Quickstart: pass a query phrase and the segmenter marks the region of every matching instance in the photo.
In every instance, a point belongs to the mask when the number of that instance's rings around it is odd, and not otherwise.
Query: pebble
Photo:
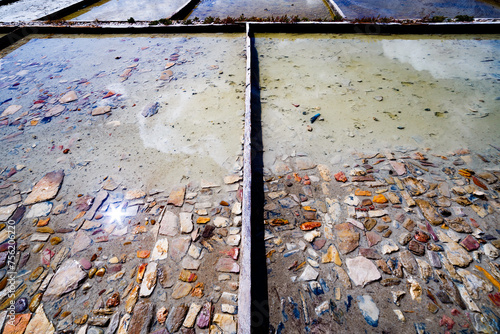
[[[170,311],[170,313],[166,321],[166,327],[169,332],[173,333],[178,331],[182,325],[186,316],[188,312],[189,308],[186,304],[181,304],[176,306]]]
[[[378,327],[378,321],[380,312],[374,301],[372,297],[368,295],[363,295],[357,297],[358,306],[365,320],[370,326],[374,327]]]

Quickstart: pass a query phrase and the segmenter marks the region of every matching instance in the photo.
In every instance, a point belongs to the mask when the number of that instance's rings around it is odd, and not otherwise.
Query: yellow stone
[[[374,196],[373,201],[375,203],[384,204],[382,203],[387,203],[388,201],[386,197],[382,194],[377,194],[379,195]]]
[[[53,234],[54,232],[55,231],[51,228],[47,226],[42,226],[44,227],[38,227],[36,231],[39,233],[48,233]]]
[[[51,238],[50,242],[52,246],[53,245],[56,245],[60,243],[63,239],[59,237],[56,236],[56,237]]]
[[[197,224],[205,224],[209,222],[210,220],[210,218],[208,217],[198,217],[197,222]]]

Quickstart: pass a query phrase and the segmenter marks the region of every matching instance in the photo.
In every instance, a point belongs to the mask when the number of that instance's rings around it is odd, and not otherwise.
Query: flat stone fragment
[[[432,267],[437,268],[439,268],[438,269],[442,267],[439,258],[438,254],[434,251],[428,251],[428,255],[430,263],[431,263]]]
[[[359,255],[360,255],[372,260],[377,260],[382,258],[381,256],[375,249],[371,248],[360,248],[359,251]]]
[[[181,212],[179,215],[181,233],[191,233],[193,229],[192,213],[185,212]]]
[[[362,256],[358,256],[358,257],[346,259],[346,265],[348,269],[349,276],[355,284],[355,285],[364,287],[367,284],[373,281],[380,279],[381,275],[374,263]]]
[[[120,312],[117,312],[113,314],[110,320],[110,322],[104,334],[114,334],[116,331],[120,323]]]
[[[345,255],[351,252],[356,249],[359,245],[359,241],[360,235],[359,233],[355,232],[354,228],[351,224],[347,223],[342,223],[334,226],[339,240],[338,246],[341,253]]]
[[[331,173],[327,166],[321,164],[317,166],[318,170],[320,173],[320,175],[324,181],[328,182],[332,180],[331,175]]]
[[[364,318],[369,325],[373,327],[378,327],[379,312],[380,313],[372,297],[368,295],[363,295],[357,297],[358,306]]]
[[[335,266],[332,268],[338,278],[343,285],[344,287],[344,289],[348,290],[352,288],[351,282],[347,273],[342,267]]]
[[[153,318],[153,311],[154,305],[149,302],[141,302],[136,305],[128,327],[128,333],[141,334],[148,334],[150,325]]]
[[[233,315],[226,314],[220,313],[216,313],[213,319],[213,323],[217,325],[218,326],[213,325],[212,324],[210,332],[212,333],[212,327],[218,328],[217,327],[217,326],[221,329],[222,329],[222,333],[227,334],[237,334],[237,323]]]
[[[463,247],[458,244],[454,242],[449,242],[444,245],[446,256],[451,264],[455,266],[463,267],[467,267],[473,259]]]
[[[425,246],[422,244],[414,240],[411,240],[408,245],[408,249],[414,254],[418,256],[423,256],[425,253]]]
[[[221,228],[228,227],[231,223],[229,219],[227,218],[218,216],[214,220],[214,225],[217,227]]]
[[[298,157],[295,162],[298,169],[301,170],[306,170],[311,169],[316,167],[316,165],[310,158],[304,157]]]
[[[316,280],[319,275],[319,273],[313,268],[309,265],[306,265],[305,269],[304,270],[298,279],[302,281],[309,281]]]
[[[31,316],[31,313],[26,313],[24,314],[15,314],[15,315],[13,320],[8,320],[6,321],[4,329],[2,333],[5,334],[21,334],[25,333],[25,330],[27,326]]]
[[[416,275],[418,272],[418,264],[411,252],[407,250],[404,250],[399,253],[400,260],[404,268],[412,275]]]
[[[169,195],[167,204],[171,204],[178,207],[182,206],[184,202],[184,200],[186,188],[185,186],[181,186],[181,187],[175,189],[171,191],[170,195]]]
[[[171,236],[175,236],[180,233],[179,232],[180,228],[179,227],[179,218],[174,213],[170,211],[166,211],[161,221],[160,225],[159,234],[164,235]]]
[[[216,271],[220,272],[231,273],[239,273],[240,269],[240,267],[237,262],[232,259],[233,258],[225,257],[221,257],[217,262],[216,266],[215,267]]]
[[[181,264],[182,268],[189,270],[198,270],[201,264],[201,261],[194,259],[191,257],[184,257]]]
[[[225,177],[224,178],[224,183],[227,184],[233,184],[240,181],[241,180],[241,176],[234,174],[230,175],[229,175]]]
[[[23,108],[22,107],[21,105],[9,105],[2,113],[0,116],[1,117],[9,116],[14,114]]]
[[[72,259],[68,259],[62,264],[57,272],[56,272],[43,296],[43,301],[53,301],[58,298],[62,295],[66,293],[70,292],[79,288],[87,276],[87,274],[76,260]]]
[[[382,237],[378,234],[376,232],[370,231],[371,232],[366,232],[366,236],[368,244],[371,247],[379,243],[382,239]]]
[[[95,214],[102,204],[107,198],[108,196],[108,192],[104,190],[101,190],[96,196],[91,207],[85,214],[83,218],[88,220],[92,220],[94,218]]]
[[[92,243],[92,239],[86,235],[86,233],[80,230],[77,233],[74,240],[73,245],[71,248],[71,254],[72,256],[77,253],[88,248],[91,244]]]
[[[57,194],[63,181],[64,177],[64,171],[62,170],[47,173],[42,179],[41,178],[33,188],[31,192],[25,200],[23,205],[29,205],[49,200],[54,198]]]
[[[189,236],[182,236],[184,237],[179,237],[174,239],[170,244],[170,257],[177,263],[181,261],[181,260],[187,252],[191,243],[191,237]]]
[[[179,330],[182,325],[187,313],[189,309],[189,308],[186,304],[182,304],[173,308],[170,312],[167,319],[166,324],[167,330],[171,333],[177,332]]]
[[[329,263],[334,262],[336,265],[341,266],[342,264],[339,253],[335,246],[333,244],[328,247],[327,251],[321,258],[321,263]]]
[[[189,310],[184,320],[183,325],[183,326],[187,328],[191,328],[193,327],[196,320],[196,318],[202,307],[202,305],[200,304],[192,303],[189,308]]]
[[[472,251],[478,249],[480,246],[479,242],[471,235],[469,235],[464,239],[459,244],[469,251]]]
[[[10,218],[17,208],[17,204],[12,204],[12,205],[0,207],[0,222],[2,222],[6,221]]]
[[[154,289],[156,285],[157,275],[157,263],[155,262],[150,262],[147,266],[141,285],[140,292],[140,297],[146,297],[150,296]]]
[[[74,101],[78,99],[78,97],[75,91],[69,91],[59,99],[59,102],[62,103],[68,103]]]
[[[53,324],[49,321],[43,309],[43,304],[40,304],[36,310],[34,314],[26,328],[25,333],[36,334],[53,334],[55,331]]]
[[[424,200],[420,199],[416,199],[415,201],[421,210],[424,216],[429,222],[430,223],[435,226],[441,225],[444,221],[444,220],[439,214],[435,208],[428,202]]]
[[[177,299],[178,299],[182,298],[186,296],[190,293],[192,289],[192,285],[186,282],[176,282],[178,283],[174,286],[172,294],[172,298]]]
[[[109,106],[100,106],[93,109],[92,110],[92,116],[96,116],[105,114],[110,112],[111,111],[111,107]]]
[[[458,218],[448,220],[446,221],[446,225],[450,227],[452,229],[457,232],[464,233],[473,233],[472,229],[469,224],[468,225],[462,217],[456,217]]]
[[[380,245],[382,245],[382,249],[381,250],[382,254],[389,254],[395,252],[399,250],[399,248],[396,243],[392,240],[391,239],[387,239]]]
[[[212,303],[210,302],[205,302],[200,312],[196,323],[199,328],[203,329],[208,327],[210,323],[211,317],[213,313],[214,309]]]
[[[151,259],[152,261],[163,260],[167,258],[168,256],[168,251],[169,245],[168,240],[169,239],[166,238],[162,239],[158,239],[153,249],[152,256],[151,254]]]
[[[0,204],[1,207],[8,206],[18,203],[22,201],[21,195],[20,194],[16,194],[16,195],[11,196],[4,199]]]

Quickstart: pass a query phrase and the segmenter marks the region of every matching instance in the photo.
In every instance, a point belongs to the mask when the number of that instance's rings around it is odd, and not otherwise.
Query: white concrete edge
[[[244,149],[243,156],[244,160],[243,173],[243,191],[241,244],[240,271],[238,309],[238,333],[246,334],[250,334],[251,330],[251,228],[251,189],[252,179],[251,156],[251,96],[252,92],[251,87],[252,74],[251,65],[251,49],[250,24],[246,22],[246,78],[245,103]]]
[[[332,0],[328,0],[329,3],[340,16],[345,19],[346,17],[338,5]]]

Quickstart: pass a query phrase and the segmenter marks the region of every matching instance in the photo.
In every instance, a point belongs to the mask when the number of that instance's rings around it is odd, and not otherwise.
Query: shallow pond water
[[[194,9],[189,18],[197,17],[203,19],[210,16],[224,18],[228,16],[236,18],[243,14],[246,17],[261,17],[282,16],[287,15],[289,18],[297,15],[301,18],[318,19],[332,19],[332,14],[326,2],[321,0],[281,0],[272,2],[259,0],[255,1],[246,0],[242,1],[226,0],[202,0],[198,6]]]
[[[70,6],[80,1],[81,0],[50,0],[46,1],[32,0],[20,0],[4,6],[0,6],[0,22],[7,22],[33,21],[62,9]]]
[[[498,3],[490,2],[486,2],[479,0],[467,0],[455,1],[439,0],[428,2],[402,1],[359,0],[335,0],[336,3],[348,19],[352,19],[366,17],[390,17],[398,19],[413,19],[437,16],[444,16],[448,18],[453,18],[458,15],[466,15],[478,18],[500,18],[500,8]]]
[[[137,275],[139,265],[145,262],[152,271],[138,301],[154,307],[145,313],[132,312],[132,320],[154,329],[162,327],[155,315],[162,306],[173,312],[185,303],[194,310],[208,301],[213,303],[215,313],[221,313],[221,307],[236,307],[240,267],[226,253],[239,246],[241,217],[240,174],[242,166],[242,149],[245,73],[244,37],[239,33],[214,36],[198,35],[129,35],[100,37],[54,35],[49,38],[33,35],[0,59],[0,95],[1,107],[0,148],[2,155],[1,211],[13,200],[17,210],[26,210],[15,227],[19,251],[16,284],[26,283],[26,291],[20,286],[20,297],[31,299],[36,292],[44,291],[44,312],[58,328],[82,329],[72,321],[87,315],[91,326],[99,324],[96,314],[123,316],[130,288],[142,281]],[[40,265],[45,273],[84,278],[65,294],[53,280],[46,290],[38,290],[30,276]],[[34,204],[26,199],[33,186],[49,173],[60,170],[63,180],[57,195],[43,196]],[[99,311],[116,291],[122,297],[113,311]],[[90,267],[107,271],[104,276],[86,279]],[[236,316],[227,314],[222,317],[230,328],[236,325]],[[223,258],[233,267],[225,270],[218,261]],[[65,269],[80,260],[70,275]],[[238,259],[238,251],[232,250],[232,257]],[[167,320],[168,327],[175,328],[172,320]],[[1,293],[1,303],[9,297]],[[35,196],[37,185],[29,194]],[[65,316],[57,317],[60,309]],[[152,285],[154,293],[147,292]]]
[[[164,1],[158,0],[148,0],[146,3],[133,0],[102,0],[93,5],[72,14],[65,18],[66,20],[83,21],[91,21],[95,20],[108,21],[126,21],[131,17],[137,20],[147,21],[158,20],[164,18],[168,18],[187,1],[183,0],[168,0]]]
[[[475,226],[492,240],[498,240],[500,232],[497,228],[500,155],[498,92],[500,66],[495,60],[500,51],[499,36],[385,36],[256,34],[256,47],[259,65],[260,105],[262,110],[263,204],[270,324],[277,332],[330,332],[343,333],[383,331],[412,333],[419,330],[439,332],[440,320],[450,316],[451,309],[459,305],[434,296],[452,276],[465,301],[469,293],[474,295],[474,304],[470,303],[452,317],[459,326],[481,328],[473,314],[468,321],[461,312],[487,312],[495,308],[485,293],[480,294],[465,281],[472,278],[470,271],[486,280],[473,265],[479,265],[488,270],[497,253],[491,257],[478,257],[467,244],[473,237],[452,223],[462,219]],[[457,263],[447,247],[454,242],[464,242],[458,247],[467,259],[467,263]],[[457,198],[462,185],[467,196],[486,194],[472,205]],[[442,262],[430,261],[439,257],[449,273],[439,270]],[[430,240],[419,236],[430,237],[431,231],[440,236]],[[472,179],[468,171],[484,177]],[[436,216],[430,218],[428,210],[435,210]],[[493,184],[484,185],[491,175]],[[427,242],[440,244],[434,248]]]

